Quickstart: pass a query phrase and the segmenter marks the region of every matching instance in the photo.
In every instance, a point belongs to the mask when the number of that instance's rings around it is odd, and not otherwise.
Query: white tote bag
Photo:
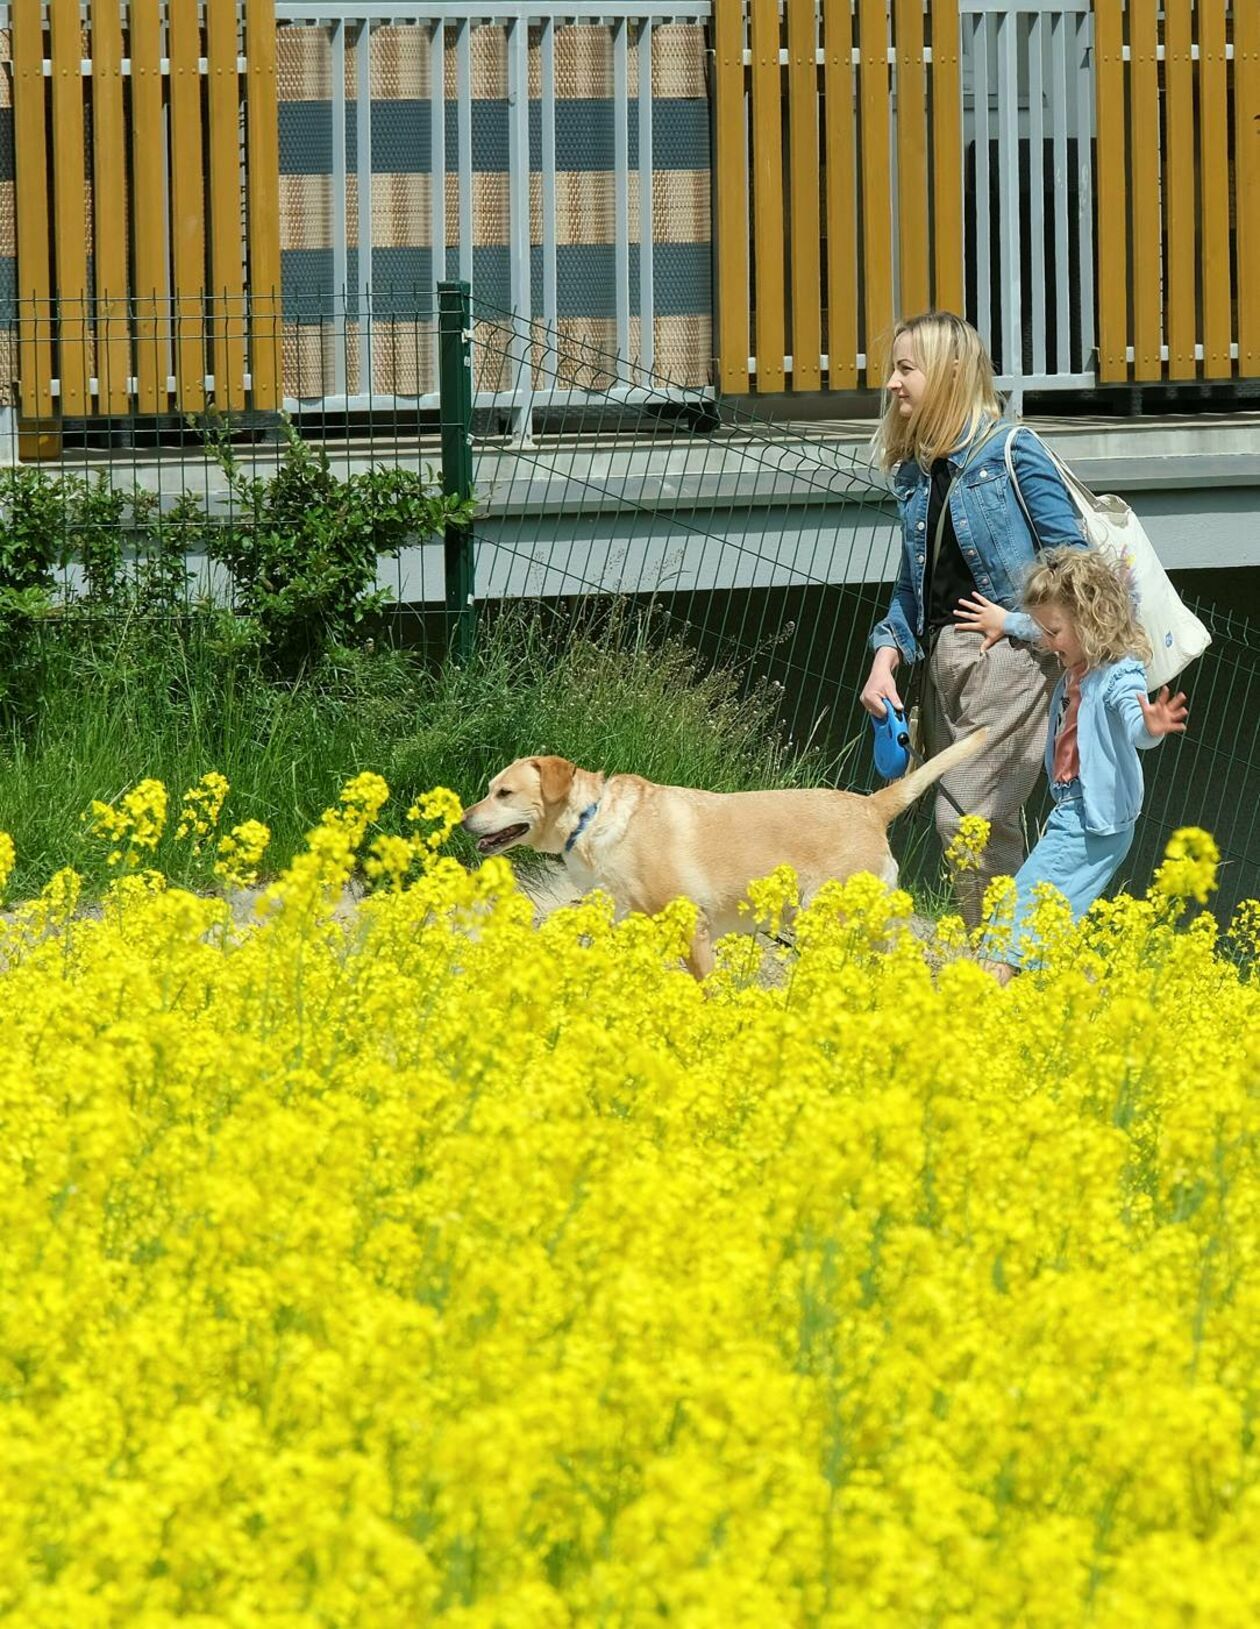
[[[1147,666],[1148,683],[1152,692],[1169,683],[1206,649],[1212,639],[1205,625],[1182,603],[1136,514],[1118,495],[1094,495],[1044,442],[1039,442],[1060,474],[1075,507],[1081,516],[1089,542],[1114,561],[1127,580],[1137,617],[1150,642],[1153,654]],[[1012,450],[1020,426],[1006,439],[1005,460],[1011,484],[1034,538],[1037,533],[1015,473]]]

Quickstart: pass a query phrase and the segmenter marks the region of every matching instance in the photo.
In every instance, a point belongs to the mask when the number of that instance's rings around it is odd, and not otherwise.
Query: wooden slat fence
[[[270,0],[113,0],[13,0],[11,8],[17,235],[18,406],[24,420],[46,429],[60,420],[127,413],[157,414],[276,409],[280,404],[279,203],[274,0]],[[51,191],[29,180],[47,174]]]
[[[1098,224],[1099,378],[1101,383],[1218,380],[1260,377],[1260,0],[1163,0],[1095,0]]]
[[[714,9],[717,228],[718,383],[727,392],[840,389],[880,383],[884,346],[895,315],[935,304],[961,310],[963,297],[962,154],[958,0],[783,0],[732,0]]]

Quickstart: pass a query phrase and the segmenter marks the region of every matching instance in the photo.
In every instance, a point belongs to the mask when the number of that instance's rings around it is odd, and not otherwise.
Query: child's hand
[[[1160,691],[1154,702],[1150,702],[1143,691],[1137,692],[1147,733],[1154,738],[1161,738],[1171,733],[1185,732],[1188,713],[1185,694],[1180,692],[1169,700],[1169,688],[1166,684]]]
[[[957,625],[966,631],[983,633],[981,651],[985,652],[1005,636],[1005,611],[1003,607],[991,601],[978,591],[970,598],[961,598],[953,614]]]

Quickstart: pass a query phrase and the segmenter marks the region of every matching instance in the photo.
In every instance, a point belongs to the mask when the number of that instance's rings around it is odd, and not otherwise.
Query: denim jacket
[[[1140,812],[1145,788],[1137,750],[1155,748],[1162,738],[1148,734],[1137,693],[1147,694],[1145,665],[1131,657],[1087,671],[1082,678],[1077,740],[1085,832],[1098,835],[1120,832],[1133,824]],[[1047,781],[1053,778],[1054,746],[1068,676],[1063,674],[1052,698],[1045,758]],[[1007,615],[1007,637],[1033,638],[1038,630],[1029,616],[1022,613]]]
[[[1011,610],[1017,606],[1024,578],[1037,549],[1064,545],[1087,546],[1083,525],[1052,463],[1035,436],[1021,436],[1012,449],[1021,489],[1036,524],[1037,538],[1032,538],[1006,469],[1003,449],[1015,425],[1005,423],[968,462],[968,443],[961,444],[947,458],[955,479],[949,495],[950,512],[960,549],[981,594]],[[888,613],[871,633],[870,648],[895,647],[907,663],[921,658],[925,616],[923,597],[925,567],[932,540],[927,534],[927,517],[931,488],[930,474],[912,460],[894,466],[891,476],[902,528],[903,558]]]

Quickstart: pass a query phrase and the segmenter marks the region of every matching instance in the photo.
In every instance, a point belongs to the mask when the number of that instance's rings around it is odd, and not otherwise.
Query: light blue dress
[[[1143,795],[1143,778],[1137,752],[1157,746],[1161,738],[1148,734],[1137,693],[1146,694],[1145,667],[1134,657],[1089,670],[1082,678],[1077,743],[1080,762],[1079,777],[1059,786],[1053,782],[1054,749],[1066,691],[1066,673],[1052,697],[1046,753],[1046,771],[1055,805],[1041,837],[1016,876],[1014,927],[1009,948],[991,943],[988,953],[1015,966],[1037,965],[1037,945],[1027,921],[1037,906],[1033,893],[1038,883],[1050,883],[1067,898],[1075,921],[1103,894],[1130,850]],[[1019,614],[1008,614],[1007,631],[1026,638],[1031,620]]]

